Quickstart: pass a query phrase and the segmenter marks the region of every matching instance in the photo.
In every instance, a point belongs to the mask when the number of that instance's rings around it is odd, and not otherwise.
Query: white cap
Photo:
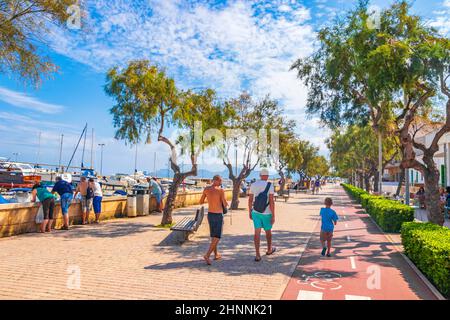
[[[260,176],[269,176],[270,175],[268,170],[266,169],[262,169],[260,173]]]

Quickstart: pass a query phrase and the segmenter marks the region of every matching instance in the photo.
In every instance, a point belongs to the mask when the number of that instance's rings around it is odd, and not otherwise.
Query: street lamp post
[[[103,178],[103,149],[105,145],[103,142],[103,144],[99,144],[97,145],[101,147],[101,159],[100,170],[100,174]]]

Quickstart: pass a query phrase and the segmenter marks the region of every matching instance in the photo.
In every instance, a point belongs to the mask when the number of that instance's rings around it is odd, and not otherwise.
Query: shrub
[[[353,186],[348,184],[341,184],[350,196],[351,198],[355,200],[359,203],[361,203],[361,196],[364,195],[369,195],[369,193],[364,190]]]
[[[429,223],[422,223],[410,222],[403,224],[401,231],[402,241],[406,254],[414,263],[440,291],[445,297],[450,298],[450,229]]]
[[[390,200],[378,197],[372,197],[367,201],[367,205],[366,210],[373,218],[382,229],[383,231],[388,232],[393,232],[397,233],[401,231],[402,224],[406,222],[410,222],[414,220],[414,210],[412,207],[405,205],[393,200]]]
[[[393,200],[386,199],[381,196],[375,196],[371,195],[364,190],[347,184],[343,184],[344,188],[353,199],[362,204],[362,207],[366,209],[367,213],[370,214],[383,231],[388,232],[400,232],[402,224],[405,222],[409,222],[414,220],[414,209],[408,206]]]

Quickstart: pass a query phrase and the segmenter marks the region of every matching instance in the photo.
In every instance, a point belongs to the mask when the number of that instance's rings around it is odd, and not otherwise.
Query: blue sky
[[[105,71],[113,65],[124,65],[129,59],[146,58],[166,68],[182,88],[211,87],[224,97],[236,95],[244,89],[259,97],[269,94],[281,102],[288,118],[298,120],[300,136],[316,144],[326,154],[324,142],[328,132],[319,126],[316,120],[305,118],[304,109],[307,92],[289,68],[294,59],[310,54],[314,47],[315,32],[334,17],[353,5],[357,1],[295,0],[262,1],[150,0],[146,1],[108,0],[87,0],[88,14],[84,29],[64,31],[53,27],[46,39],[48,44],[43,50],[60,68],[60,72],[44,82],[39,89],[28,87],[16,79],[0,74],[0,156],[11,157],[14,152],[20,153],[19,160],[34,162],[37,158],[39,131],[42,137],[40,162],[57,164],[59,156],[59,136],[65,134],[63,163],[67,163],[85,123],[95,130],[95,144],[105,143],[104,172],[131,172],[134,167],[134,150],[122,142],[114,140],[114,130],[109,110],[115,102],[104,94]],[[450,34],[450,0],[416,0],[412,9],[446,34]],[[152,170],[156,151],[158,168],[166,167],[168,151],[165,145],[155,144],[139,146],[138,170]],[[222,171],[223,167],[217,161],[207,161],[203,168]],[[94,164],[98,169],[100,154],[98,147],[94,152]],[[377,0],[373,4],[383,8],[393,1]],[[74,159],[77,166],[81,160],[80,151]],[[89,164],[89,151],[85,162]]]

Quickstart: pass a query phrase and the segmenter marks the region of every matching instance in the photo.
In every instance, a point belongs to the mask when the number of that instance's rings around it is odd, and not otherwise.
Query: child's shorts
[[[320,238],[321,241],[331,241],[333,237],[333,232],[329,232],[321,231]]]

